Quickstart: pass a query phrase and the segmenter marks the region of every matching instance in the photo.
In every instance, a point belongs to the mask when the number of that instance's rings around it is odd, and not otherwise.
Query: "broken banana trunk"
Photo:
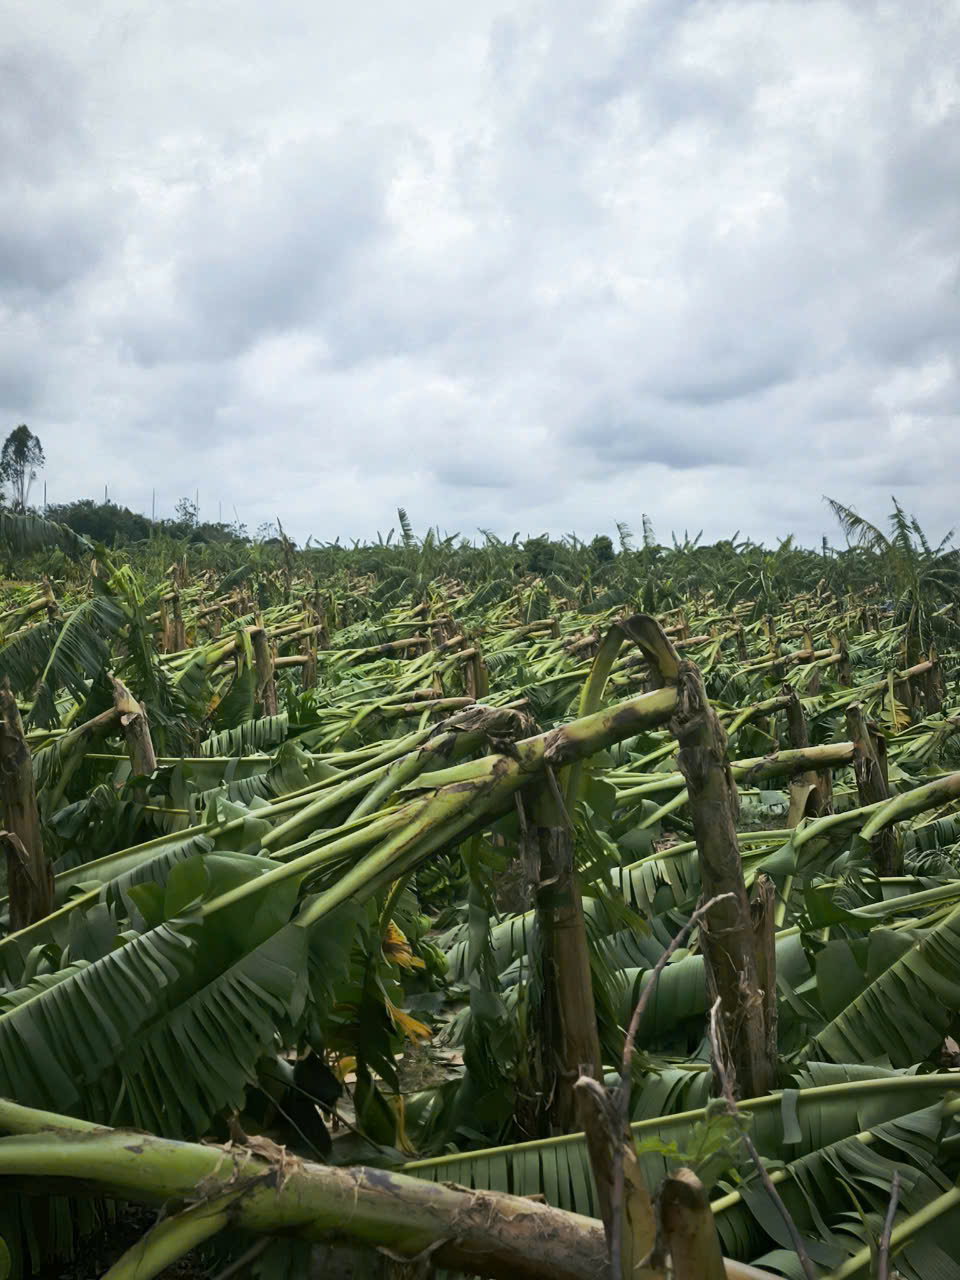
[[[678,766],[688,786],[704,898],[724,897],[711,914],[709,924],[701,923],[700,939],[711,997],[720,996],[727,1068],[741,1096],[758,1096],[769,1092],[775,1082],[775,1033],[767,1034],[768,1011],[774,1007],[761,982],[758,954],[769,956],[772,951],[758,935],[745,888],[736,828],[737,794],[726,753],[726,736],[707,698],[699,672],[694,664],[682,661],[679,668],[677,710],[672,727],[679,743]],[[763,928],[773,929],[773,912],[762,912]],[[776,981],[768,962],[764,965],[766,986]]]

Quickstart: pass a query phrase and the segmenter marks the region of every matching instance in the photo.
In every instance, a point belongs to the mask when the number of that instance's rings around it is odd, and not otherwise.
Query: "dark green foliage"
[[[7,484],[11,485],[14,510],[19,513],[26,512],[31,484],[45,463],[45,458],[40,441],[25,424],[20,424],[9,433],[0,452],[0,486]]]
[[[252,542],[198,541],[195,509],[157,527],[111,504],[74,503],[73,515],[99,541],[92,554],[65,524],[4,514],[12,553],[35,557],[3,593],[0,663],[21,698],[60,912],[0,943],[0,1090],[42,1105],[182,1136],[224,1135],[227,1115],[307,1156],[398,1163],[408,1154],[456,1153],[427,1176],[545,1196],[566,1208],[597,1212],[585,1150],[577,1139],[471,1155],[533,1133],[529,1010],[542,980],[533,914],[529,792],[493,817],[437,818],[428,840],[409,819],[466,792],[490,753],[516,760],[515,740],[584,715],[584,681],[621,618],[645,604],[683,635],[728,731],[741,782],[743,875],[772,877],[782,911],[776,943],[782,1100],[748,1109],[763,1156],[788,1164],[789,1190],[818,1259],[844,1259],[871,1235],[893,1160],[905,1167],[904,1213],[926,1205],[955,1176],[956,1121],[925,1088],[960,1021],[956,814],[947,808],[905,826],[906,877],[891,885],[873,875],[851,771],[836,771],[838,819],[781,830],[770,806],[792,783],[757,773],[788,738],[781,713],[738,722],[741,710],[795,688],[813,744],[837,743],[851,696],[885,730],[892,791],[903,794],[960,763],[955,707],[956,627],[947,593],[953,562],[898,509],[891,544],[808,553],[787,537],[773,550],[733,538],[710,545],[684,535],[661,547],[646,515],[637,541],[623,524],[617,536],[464,540],[431,528],[421,537],[401,509],[398,531],[372,545],[296,547],[282,532]],[[682,793],[670,780],[674,743],[665,725],[593,756],[570,810],[604,1064],[617,1064],[625,1025],[657,962],[700,898],[700,866]],[[725,1119],[672,1117],[708,1105],[710,1078],[702,1041],[709,986],[697,936],[666,967],[639,1023],[631,1116],[642,1122],[640,1160],[653,1180],[678,1161],[693,1162],[733,1203],[718,1216],[726,1249],[779,1264],[782,1239]],[[145,704],[159,759],[151,777],[133,777],[122,728],[115,723],[72,756],[74,729],[111,708],[111,672]],[[775,615],[787,655],[800,648],[807,624],[828,655],[834,625],[846,627],[852,690],[825,656],[777,671],[769,663],[765,614]],[[905,639],[942,638],[943,711],[899,687]],[[410,1043],[429,1031],[444,1037],[455,1066],[440,1079],[409,1087]],[[629,643],[611,664],[601,705],[637,694],[650,675]],[[263,625],[277,659],[278,714],[266,716],[248,628]],[[515,728],[474,731],[455,718],[465,700],[523,706]],[[904,1275],[942,1262],[933,1230],[905,1256]],[[359,1132],[346,1143],[329,1116],[346,1094]]]
[[[598,534],[592,540],[590,544],[590,548],[597,562],[601,564],[605,564],[610,562],[615,559],[615,553],[612,541],[607,535]]]
[[[87,498],[48,506],[46,514],[50,519],[68,525],[80,535],[109,547],[123,547],[145,541],[154,536],[185,539],[192,543],[231,543],[245,541],[237,536],[233,526],[215,522],[202,522],[181,513],[177,519],[161,519],[154,522],[147,516],[110,501],[100,502]]]

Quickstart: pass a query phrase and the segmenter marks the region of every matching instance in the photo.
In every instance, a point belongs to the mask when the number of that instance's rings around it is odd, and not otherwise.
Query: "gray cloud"
[[[82,88],[71,64],[41,45],[13,40],[10,45],[0,51],[0,81],[4,86],[0,98],[0,148],[8,175],[23,183],[50,181],[61,167],[82,156],[86,148],[83,129],[78,114],[78,100]]]
[[[45,443],[51,499],[110,490],[119,501],[169,511],[180,494],[200,488],[202,513],[237,512],[252,526],[278,513],[299,537],[367,536],[390,527],[401,503],[421,526],[590,533],[649,512],[660,535],[687,527],[711,537],[836,534],[820,498],[825,490],[880,520],[901,489],[934,533],[950,524],[960,452],[960,237],[955,177],[960,156],[960,10],[937,0],[867,4],[841,0],[558,3],[483,1],[466,9],[431,0],[401,11],[362,0],[345,10],[237,0],[228,23],[215,0],[174,8],[107,0],[97,12],[35,0],[5,24],[0,65],[0,411],[11,426],[26,419]]]
[[[29,305],[77,282],[97,268],[108,252],[116,231],[116,223],[109,206],[96,196],[76,191],[50,199],[50,192],[21,191],[13,198],[8,196],[0,200],[0,289],[7,299],[21,298]]]
[[[0,295],[7,304],[19,300],[30,306],[43,305],[44,299],[86,277],[117,243],[118,201],[87,168],[91,161],[89,142],[79,116],[82,89],[72,68],[62,58],[28,43],[0,50],[0,235]]]

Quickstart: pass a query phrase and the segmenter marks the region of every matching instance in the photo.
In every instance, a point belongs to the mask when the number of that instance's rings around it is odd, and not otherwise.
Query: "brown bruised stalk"
[[[678,767],[687,784],[699,857],[702,892],[705,899],[719,898],[708,925],[701,926],[701,941],[709,990],[720,997],[727,1043],[731,1046],[731,1063],[740,1091],[750,1096],[762,1096],[774,1086],[776,1065],[775,1028],[767,1026],[769,1009],[775,999],[775,975],[772,971],[773,912],[761,911],[762,937],[758,933],[747,897],[736,830],[737,794],[726,755],[726,735],[708,700],[699,671],[693,663],[679,660],[675,649],[655,619],[641,614],[622,624],[641,649],[656,674],[677,701],[672,727],[679,744]],[[768,994],[760,984],[757,954],[763,954]]]
[[[702,892],[705,897],[724,897],[711,913],[709,927],[701,926],[701,941],[709,990],[720,999],[725,1042],[730,1052],[730,1067],[741,1095],[758,1096],[769,1092],[775,1081],[775,1059],[771,1060],[766,1026],[764,993],[759,980],[756,937],[745,887],[736,828],[737,792],[726,757],[726,736],[708,700],[697,668],[692,663],[680,663],[678,709],[672,726],[679,743],[678,766],[686,779],[699,857]]]
[[[44,853],[30,751],[25,739],[21,718],[8,678],[4,677],[0,693],[0,836],[7,853],[9,907],[11,931],[16,931],[48,915],[53,910],[53,885],[51,872]]]
[[[833,811],[832,774],[830,768],[817,771],[809,770],[790,784],[790,806],[787,823],[790,827],[795,826],[801,818],[808,815],[816,817]],[[785,709],[790,745],[792,749],[803,751],[809,747],[809,738],[806,720],[800,700],[792,688],[785,686],[784,693],[788,699]]]
[[[846,725],[848,734],[855,746],[854,769],[859,800],[861,807],[889,799],[885,741],[876,729],[865,721],[860,703],[853,703],[846,709]],[[892,828],[884,825],[871,838],[871,852],[875,870],[879,876],[897,876],[903,873],[903,856]]]
[[[540,1005],[536,1012],[537,1034],[535,1055],[539,1085],[553,1132],[568,1132],[573,1127],[576,1111],[575,1083],[582,1074],[598,1077],[602,1066],[583,906],[574,854],[574,829],[572,819],[583,787],[582,760],[578,759],[569,767],[562,790],[549,763],[536,794],[534,813],[539,872],[534,896],[542,980]],[[631,640],[664,676],[672,676],[677,658],[655,622],[642,614],[615,621],[600,647],[580,696],[578,711],[583,718],[597,713],[615,660],[624,642]]]
[[[540,1000],[535,1013],[537,1082],[552,1133],[570,1132],[575,1126],[575,1082],[582,1073],[599,1077],[602,1064],[591,976],[589,952],[579,880],[574,861],[574,831],[551,768],[547,767],[545,780],[538,789],[534,805],[534,831],[527,837],[536,841],[538,857],[538,878],[534,896],[541,975]]]
[[[761,873],[754,882],[750,896],[750,908],[754,937],[754,944],[759,988],[762,994],[762,1006],[765,1041],[765,1061],[775,1075],[778,1045],[777,1032],[778,1017],[776,971],[776,892],[774,882],[765,874]]]
[[[590,1077],[581,1077],[574,1086],[579,1115],[586,1138],[608,1245],[611,1280],[628,1280],[635,1272],[635,1261],[648,1251],[642,1247],[646,1235],[650,1236],[648,1248],[652,1245],[652,1208],[638,1173],[629,1128],[630,1087],[635,1038],[644,1011],[657,986],[660,975],[677,949],[685,944],[690,934],[720,900],[712,899],[702,904],[674,937],[656,963],[634,1009],[624,1042],[619,1082],[615,1089],[608,1090]]]
[[[174,651],[179,652],[186,648],[186,634],[179,590],[175,590],[172,599],[172,642]]]
[[[924,696],[926,715],[938,714],[942,710],[944,694],[941,667],[935,646],[931,644],[929,652],[930,670],[924,674]]]
[[[665,1249],[670,1255],[674,1280],[726,1280],[727,1274],[707,1190],[693,1171],[687,1168],[678,1168],[665,1178],[660,1191],[660,1212]]]
[[[314,636],[306,638],[305,643],[304,661],[302,671],[302,689],[307,690],[315,687],[317,683],[317,659],[318,643],[317,638]]]
[[[250,629],[250,636],[253,649],[256,674],[256,691],[255,698],[262,716],[267,717],[276,716],[278,707],[276,686],[274,678],[274,666],[267,634],[262,625]]]
[[[113,694],[114,708],[122,728],[133,773],[138,776],[150,776],[156,771],[157,761],[150,732],[147,714],[144,705],[136,700],[124,683],[116,677],[109,676]]]

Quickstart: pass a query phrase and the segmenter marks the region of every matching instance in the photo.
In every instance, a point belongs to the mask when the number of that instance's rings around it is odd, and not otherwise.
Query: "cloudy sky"
[[[672,531],[840,537],[821,499],[825,492],[882,521],[894,492],[938,536],[955,519],[960,468],[960,3],[956,0],[750,2],[746,0],[378,0],[7,0],[0,42],[0,431],[26,421],[44,443],[49,501],[104,494],[135,509],[170,514],[178,497],[199,490],[201,518],[238,516],[252,528],[277,513],[297,538],[374,537],[406,506],[417,530],[593,533],[649,514],[662,541]]]

